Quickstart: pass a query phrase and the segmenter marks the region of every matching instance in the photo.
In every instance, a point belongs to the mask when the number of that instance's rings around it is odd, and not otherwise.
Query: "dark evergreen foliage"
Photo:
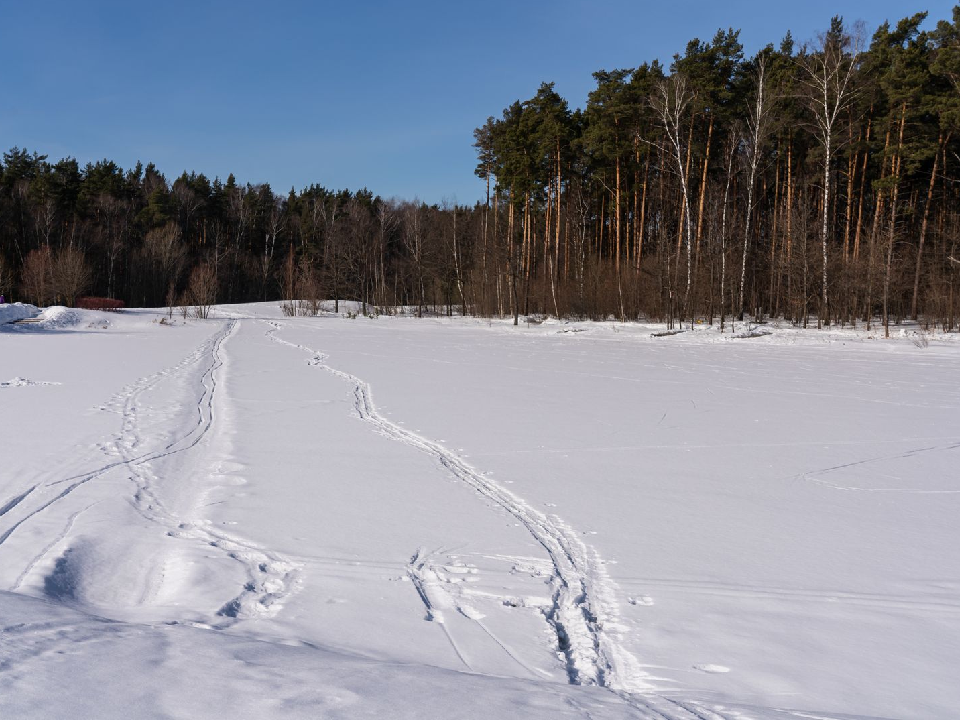
[[[317,186],[276,194],[271,187],[185,172],[171,182],[151,164],[126,170],[107,159],[81,167],[72,157],[58,161],[16,147],[4,154],[0,174],[0,294],[34,302],[68,301],[81,293],[149,307],[180,303],[199,267],[211,272],[219,302],[325,297],[360,301],[365,311],[403,306],[424,310],[509,316],[544,314],[714,323],[720,316],[782,316],[798,323],[896,322],[911,316],[955,329],[960,305],[960,196],[960,6],[931,30],[922,30],[925,13],[879,27],[867,47],[862,32],[835,17],[818,41],[799,46],[790,35],[746,58],[736,29],[719,30],[709,42],[693,39],[666,69],[654,61],[631,69],[599,70],[585,107],[575,110],[545,82],[528,101],[516,101],[474,131],[478,176],[487,183],[486,197],[472,208],[385,200],[367,190],[337,191]]]

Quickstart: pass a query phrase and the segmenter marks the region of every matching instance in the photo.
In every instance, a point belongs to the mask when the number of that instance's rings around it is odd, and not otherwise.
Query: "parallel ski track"
[[[408,575],[426,609],[429,619],[436,621],[442,629],[454,652],[467,670],[472,671],[473,669],[453,636],[447,627],[441,610],[435,607],[431,599],[422,575],[423,565],[421,558],[422,551],[418,551],[411,560]]]
[[[114,408],[122,417],[121,430],[111,443],[119,458],[93,470],[33,486],[4,505],[0,516],[13,510],[32,495],[40,495],[45,489],[70,483],[65,489],[38,504],[0,535],[0,546],[21,526],[83,485],[118,469],[127,469],[137,487],[133,505],[144,518],[167,528],[170,534],[197,540],[218,549],[245,566],[247,580],[239,594],[227,602],[217,613],[219,619],[212,626],[220,628],[229,626],[246,617],[274,613],[281,605],[281,601],[298,587],[298,565],[285,558],[219,530],[204,522],[185,523],[166,509],[153,489],[157,479],[150,464],[195,448],[209,433],[215,422],[214,405],[218,382],[218,371],[223,365],[221,347],[239,326],[236,318],[231,320],[177,364],[136,381],[117,394],[105,407]],[[206,359],[199,376],[195,420],[185,433],[180,433],[158,448],[137,452],[143,441],[138,419],[142,397],[165,380],[178,376]],[[25,566],[12,589],[18,589],[32,570],[65,538],[79,514],[88,507],[71,515],[64,530]],[[150,591],[141,600],[141,604],[150,600]]]
[[[124,436],[127,442],[117,442],[117,449],[132,473],[131,479],[137,484],[136,507],[144,517],[167,527],[171,534],[198,540],[219,549],[244,566],[247,580],[239,594],[224,604],[217,613],[218,619],[212,627],[225,628],[245,618],[275,614],[282,606],[282,601],[299,587],[299,565],[286,558],[219,529],[207,522],[195,521],[187,523],[168,510],[153,489],[158,479],[150,463],[196,447],[209,433],[215,423],[215,399],[218,387],[218,371],[223,365],[221,346],[239,326],[238,319],[230,319],[223,333],[217,337],[211,348],[209,364],[200,377],[201,392],[197,402],[196,423],[188,434],[156,453],[143,458],[129,456],[129,449],[136,448],[141,441],[134,408],[136,397],[128,397],[124,405]],[[149,601],[149,593],[141,601]]]
[[[16,508],[32,495],[40,501],[22,517],[0,534],[0,547],[18,529],[25,523],[67,496],[79,487],[108,473],[118,467],[150,461],[172,450],[179,444],[193,436],[198,428],[194,427],[184,436],[175,439],[159,451],[148,451],[135,456],[124,457],[104,464],[99,467],[52,481],[38,483],[6,504],[0,513],[1,517]],[[140,379],[116,395],[107,406],[119,406],[124,419],[124,428],[115,443],[119,444],[125,431],[131,411],[140,395],[152,388],[168,377],[182,372],[211,353],[216,354],[222,341],[233,330],[234,324],[230,323],[222,330],[204,342],[195,350],[176,365]],[[69,483],[67,487],[54,496],[41,500],[45,490]]]
[[[444,598],[449,605],[457,611],[457,615],[476,625],[515,663],[531,678],[542,679],[542,671],[535,670],[528,664],[505,642],[492,631],[473,608],[463,603],[462,598],[456,597],[438,584],[431,581],[430,577],[437,574],[437,569],[433,562],[433,554],[420,547],[412,557],[407,567],[407,576],[416,588],[428,614],[428,619],[439,621],[458,654],[462,657],[459,648],[454,643],[442,612],[442,608],[435,607],[434,595]],[[470,669],[469,663],[463,662]]]
[[[271,326],[266,335],[274,342],[299,349],[311,355],[308,362],[348,382],[353,386],[354,406],[360,419],[374,426],[380,434],[416,449],[434,458],[453,475],[518,520],[544,548],[553,566],[553,594],[551,606],[543,614],[555,633],[559,648],[565,659],[568,677],[572,684],[601,686],[615,692],[639,711],[672,720],[682,718],[698,718],[697,714],[664,698],[648,703],[640,694],[652,691],[638,662],[620,643],[619,615],[610,580],[598,555],[581,540],[573,529],[558,517],[545,515],[514,494],[483,475],[454,453],[432,441],[397,425],[379,414],[373,399],[370,384],[351,374],[326,365],[327,355],[312,348],[285,340],[276,335],[285,325],[275,321],[265,321]],[[661,710],[651,705],[667,704],[673,709]]]

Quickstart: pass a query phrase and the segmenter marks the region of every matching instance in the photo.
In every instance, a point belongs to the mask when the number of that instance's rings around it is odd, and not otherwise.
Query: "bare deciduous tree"
[[[160,228],[156,228],[148,232],[144,241],[144,252],[156,269],[159,283],[166,291],[167,303],[172,314],[173,299],[187,258],[187,252],[181,241],[181,232],[179,226],[172,221]]]
[[[377,302],[382,312],[388,304],[387,299],[387,278],[386,259],[388,239],[399,224],[399,212],[395,201],[380,201],[377,207],[376,218],[378,231],[377,236]]]
[[[814,119],[814,133],[824,150],[821,220],[822,270],[822,308],[818,322],[829,321],[828,265],[829,209],[831,193],[831,165],[836,144],[839,140],[836,126],[843,113],[850,107],[855,97],[854,79],[863,45],[863,36],[860,26],[856,26],[853,34],[846,32],[839,17],[834,17],[830,30],[819,37],[817,45],[801,57],[802,82],[806,90],[804,99],[808,110]]]
[[[28,253],[24,260],[21,279],[21,291],[26,298],[39,306],[47,306],[54,297],[52,268],[53,264],[52,252],[49,246],[45,245]]]
[[[52,265],[52,278],[55,295],[68,305],[74,306],[78,297],[90,288],[93,278],[93,274],[86,260],[85,254],[76,247],[65,247],[58,252]]]
[[[322,303],[322,291],[315,267],[307,258],[301,258],[297,268],[296,284],[300,311],[301,315],[317,316],[320,312]]]
[[[12,287],[12,273],[10,270],[9,265],[4,259],[2,255],[0,255],[0,297],[4,297],[4,302],[8,301],[8,296]]]
[[[681,210],[686,248],[686,287],[684,301],[684,312],[688,303],[692,277],[692,236],[689,191],[684,165],[684,158],[686,151],[681,127],[693,99],[693,93],[689,88],[685,77],[680,73],[675,73],[659,83],[651,103],[653,108],[664,129],[668,142],[667,150],[680,182],[683,206]]]
[[[266,233],[263,254],[260,260],[261,284],[261,295],[264,301],[267,297],[267,282],[270,275],[276,247],[277,236],[284,232],[287,221],[286,202],[283,198],[278,196],[273,199],[266,221]]]
[[[745,310],[745,291],[748,250],[753,216],[756,178],[762,147],[769,124],[770,100],[766,84],[766,57],[762,54],[758,56],[755,81],[756,85],[747,120],[747,141],[746,145],[748,170],[747,192],[748,198],[744,228],[743,247],[739,293],[739,312],[741,319]]]
[[[423,310],[426,303],[425,294],[424,237],[422,211],[420,200],[416,200],[406,204],[403,211],[403,223],[402,240],[412,262],[414,271],[417,295],[417,316],[422,317]]]
[[[195,317],[199,319],[208,319],[211,308],[216,303],[217,288],[216,274],[211,263],[205,261],[195,267],[191,273],[186,292],[186,303],[192,306]]]

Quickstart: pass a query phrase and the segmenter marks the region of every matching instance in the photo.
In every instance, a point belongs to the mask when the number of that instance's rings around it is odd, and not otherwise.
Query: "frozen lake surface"
[[[887,341],[869,332],[743,325],[723,335],[706,326],[656,338],[664,326],[549,322],[512,327],[508,322],[453,318],[284,318],[276,303],[218,307],[209,321],[164,321],[160,311],[136,310],[118,314],[50,309],[31,326],[2,326],[0,341],[0,704],[12,718],[140,718],[492,718],[952,718],[960,702],[960,338],[906,330]]]

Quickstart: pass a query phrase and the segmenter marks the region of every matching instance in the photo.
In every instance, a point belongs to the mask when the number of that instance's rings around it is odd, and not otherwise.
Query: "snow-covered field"
[[[883,341],[876,332],[743,326],[723,336],[708,327],[654,338],[663,326],[547,322],[522,326],[468,319],[283,317],[275,303],[217,308],[213,320],[160,322],[160,311],[109,313],[50,309],[38,323],[0,328],[0,716],[14,718],[669,718],[954,718],[960,705],[960,338],[909,330]]]

